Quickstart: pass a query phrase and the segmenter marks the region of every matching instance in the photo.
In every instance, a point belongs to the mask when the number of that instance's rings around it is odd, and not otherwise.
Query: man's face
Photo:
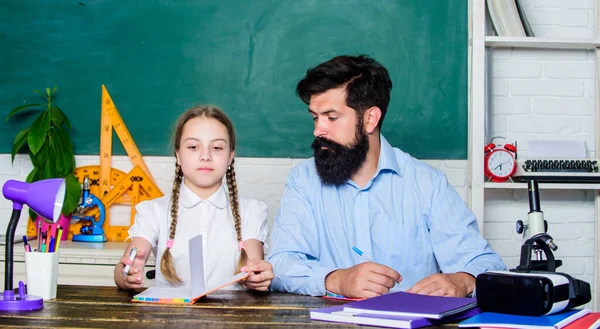
[[[369,146],[367,135],[364,130],[363,122],[357,115],[356,111],[346,105],[346,91],[342,88],[328,90],[321,94],[311,97],[309,109],[314,121],[314,130],[315,140],[311,146],[314,152],[316,168],[322,182],[327,185],[342,185],[355,174],[365,161]]]

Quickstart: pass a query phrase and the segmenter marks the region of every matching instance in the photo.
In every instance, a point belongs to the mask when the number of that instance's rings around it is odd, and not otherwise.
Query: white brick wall
[[[565,38],[590,38],[594,37],[594,0],[519,0],[523,5],[529,22],[536,36],[544,37]]]
[[[596,68],[595,57],[593,51],[577,50],[521,49],[495,49],[491,51],[490,108],[487,119],[491,131],[486,132],[487,136],[505,136],[511,141],[518,141],[518,155],[522,159],[527,157],[527,140],[585,140],[589,157],[595,157],[595,72]],[[540,194],[541,208],[549,225],[549,231],[560,248],[554,254],[565,263],[559,270],[594,284],[594,263],[596,256],[594,236],[596,221],[594,211],[594,191],[578,190],[542,190]],[[515,232],[515,222],[520,219],[526,222],[529,209],[527,191],[521,190],[487,189],[485,193],[485,210],[484,235],[511,268],[518,264],[522,237]],[[594,36],[594,0],[521,0],[536,37],[589,38]]]
[[[268,207],[269,226],[272,227],[273,220],[278,210],[281,197],[284,189],[286,176],[294,166],[305,159],[275,158],[236,158],[236,173],[240,195],[257,199],[266,203]],[[164,194],[170,193],[174,176],[174,157],[143,157],[158,185]],[[456,188],[458,192],[465,201],[467,196],[466,183],[466,173],[467,165],[466,161],[448,160],[433,160],[427,162],[434,167],[444,171],[448,176],[449,182]],[[0,154],[0,186],[10,179],[24,180],[31,169],[31,163],[26,155],[17,155],[14,166],[10,165],[10,154]],[[111,208],[111,223],[115,225],[128,225],[130,210],[126,205],[119,208]],[[0,232],[5,232],[10,216],[12,204],[3,198],[0,198]],[[127,156],[113,156],[113,167],[127,172],[133,168]],[[99,156],[76,156],[77,167],[88,165],[99,165]],[[21,235],[25,232],[26,220],[21,219],[17,231],[17,235]]]

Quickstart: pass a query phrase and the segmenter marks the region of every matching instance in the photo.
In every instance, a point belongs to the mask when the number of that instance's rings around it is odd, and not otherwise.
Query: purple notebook
[[[475,298],[445,297],[421,295],[404,292],[395,292],[380,296],[345,304],[344,311],[356,313],[367,313],[387,315],[418,317],[423,317],[433,319],[438,319],[476,307],[477,303]]]
[[[476,307],[465,311],[439,320],[420,317],[415,317],[397,316],[376,314],[347,312],[343,311],[345,305],[340,305],[310,311],[310,319],[331,322],[348,323],[395,328],[403,328],[410,329],[442,324],[450,322],[454,322],[468,318],[480,313],[480,309]]]

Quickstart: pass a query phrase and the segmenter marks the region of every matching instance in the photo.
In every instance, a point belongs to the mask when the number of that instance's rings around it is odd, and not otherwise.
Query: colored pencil
[[[59,224],[57,234],[55,250],[53,251],[57,252],[59,248],[60,245],[63,232],[62,226],[61,228]]]
[[[38,220],[37,241],[37,248],[39,251],[41,247],[42,233],[42,224],[41,220],[42,219]]]
[[[51,236],[52,238],[51,231],[51,226],[48,226],[46,238],[46,243],[45,241],[46,247],[46,251],[44,252],[49,252],[50,244]]]

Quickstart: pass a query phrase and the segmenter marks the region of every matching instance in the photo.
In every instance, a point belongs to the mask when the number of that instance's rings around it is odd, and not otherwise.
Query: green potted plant
[[[28,109],[42,110],[29,127],[17,133],[11,150],[11,161],[14,162],[15,154],[27,148],[33,168],[26,178],[27,183],[50,178],[66,178],[66,194],[62,210],[62,214],[67,218],[77,206],[80,198],[81,186],[74,174],[75,166],[75,161],[73,145],[69,132],[71,125],[67,117],[56,104],[53,98],[58,87],[54,87],[54,89],[46,88],[45,93],[35,90],[39,94],[45,99],[45,103],[28,104],[16,107],[7,115],[6,120],[20,116],[14,116]],[[38,216],[30,210],[30,218],[33,222]],[[30,231],[31,226],[35,231],[35,226],[28,225],[28,234],[35,233]]]

